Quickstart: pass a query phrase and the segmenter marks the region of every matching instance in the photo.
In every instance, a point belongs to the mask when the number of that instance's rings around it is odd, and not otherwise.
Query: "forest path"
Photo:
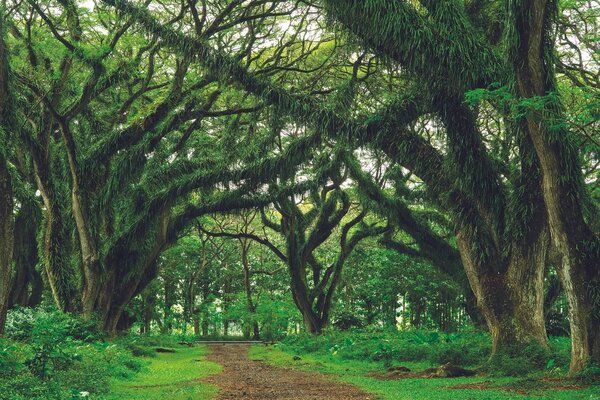
[[[248,359],[248,351],[251,345],[239,344],[207,345],[210,352],[206,359],[219,364],[223,366],[223,373],[204,378],[203,382],[216,385],[220,389],[216,400],[268,400],[280,399],[299,400],[374,400],[375,396],[369,394],[350,384],[332,381],[323,375],[315,373],[309,373],[271,366],[262,361]]]

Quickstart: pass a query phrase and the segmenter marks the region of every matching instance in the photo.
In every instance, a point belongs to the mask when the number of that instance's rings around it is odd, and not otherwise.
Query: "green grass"
[[[192,348],[184,347],[175,347],[176,353],[159,353],[156,358],[149,359],[148,365],[137,375],[133,379],[125,381],[113,381],[110,393],[102,398],[106,400],[157,400],[161,399],[178,400],[207,400],[212,398],[218,393],[215,386],[200,382],[200,378],[219,373],[221,369],[220,365],[205,360],[206,348],[202,346]]]
[[[308,371],[334,375],[334,379],[353,384],[368,392],[378,395],[383,400],[454,400],[459,399],[464,400],[531,399],[578,400],[600,400],[600,387],[596,386],[583,390],[553,390],[541,391],[523,384],[523,379],[507,377],[483,377],[440,379],[422,379],[380,380],[367,376],[372,373],[386,371],[382,363],[365,361],[345,360],[333,355],[312,354],[308,355],[299,355],[300,360],[293,360],[297,354],[284,351],[276,347],[254,346],[250,352],[250,359],[263,360],[272,365]],[[487,381],[492,381],[493,388],[488,390],[462,389],[451,389],[450,387],[457,385],[469,384]],[[414,370],[424,369],[431,366],[431,363],[415,362],[407,362],[401,364]]]

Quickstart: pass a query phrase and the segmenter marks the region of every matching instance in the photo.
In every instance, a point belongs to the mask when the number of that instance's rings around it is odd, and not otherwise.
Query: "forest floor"
[[[193,347],[175,346],[168,352],[159,352],[156,357],[149,359],[146,368],[132,379],[116,380],[111,386],[110,392],[103,400],[266,400],[451,400],[462,399],[485,400],[531,399],[574,400],[600,400],[600,386],[575,384],[567,379],[534,376],[520,378],[508,377],[477,376],[447,379],[433,379],[409,374],[404,377],[391,379],[383,365],[366,360],[346,360],[334,355],[298,354],[282,350],[279,346],[236,344],[205,344]],[[425,362],[404,363],[413,371],[419,371],[432,366]]]
[[[208,346],[209,352],[207,360],[221,365],[223,369],[222,373],[203,379],[203,382],[215,385],[220,389],[216,400],[232,400],[236,399],[259,400],[285,399],[302,400],[363,400],[376,399],[374,395],[369,394],[348,383],[336,382],[321,374],[300,371],[271,365],[259,360],[251,360],[248,356],[250,346],[241,344],[217,344]]]
[[[507,400],[511,399],[526,400],[548,399],[555,400],[600,400],[600,385],[584,385],[576,384],[565,378],[548,378],[541,376],[517,377],[504,377],[480,376],[449,378],[432,378],[418,377],[408,374],[404,377],[390,379],[383,365],[369,361],[347,360],[334,356],[327,356],[312,354],[296,354],[282,350],[276,346],[253,346],[249,353],[251,359],[297,371],[308,371],[324,376],[328,376],[337,381],[351,384],[370,394],[370,399],[393,400],[455,400],[459,399],[478,400]],[[425,362],[410,362],[403,364],[413,371],[421,371],[432,366]]]

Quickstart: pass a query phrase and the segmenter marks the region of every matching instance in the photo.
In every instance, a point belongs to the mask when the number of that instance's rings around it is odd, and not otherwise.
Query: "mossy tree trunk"
[[[13,195],[13,184],[8,162],[7,150],[10,112],[10,101],[8,63],[8,51],[4,39],[4,30],[5,18],[3,6],[0,4],[0,336],[4,330],[9,300],[13,257],[14,225],[13,208],[14,204]]]
[[[14,238],[14,255],[15,271],[11,291],[10,301],[11,305],[34,306],[39,303],[40,297],[41,276],[35,269],[39,260],[36,235],[40,227],[41,213],[37,205],[27,201],[23,202],[15,221]]]
[[[600,255],[600,240],[587,223],[585,212],[590,201],[583,182],[583,175],[572,132],[564,128],[564,112],[559,102],[553,64],[553,26],[558,12],[556,0],[538,0],[530,1],[514,0],[509,3],[509,14],[512,19],[510,40],[514,43],[512,50],[518,97],[524,101],[537,98],[547,98],[542,109],[529,110],[525,117],[526,127],[541,166],[543,199],[546,208],[552,244],[561,257],[557,267],[569,305],[572,345],[572,358],[570,368],[572,372],[579,372],[591,361],[600,363]],[[588,218],[597,218],[596,214]]]
[[[11,275],[13,256],[13,231],[14,227],[13,216],[13,205],[12,182],[5,157],[0,148],[0,335],[3,334],[5,325],[10,293]],[[2,48],[0,46],[0,53]]]

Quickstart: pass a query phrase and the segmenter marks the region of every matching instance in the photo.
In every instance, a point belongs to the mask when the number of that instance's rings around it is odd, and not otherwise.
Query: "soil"
[[[204,382],[210,383],[219,387],[219,394],[216,400],[274,400],[278,399],[309,400],[374,400],[376,397],[361,390],[352,385],[333,381],[320,374],[302,372],[290,369],[274,367],[261,361],[253,361],[248,358],[249,345],[237,344],[222,344],[218,345],[209,345],[210,354],[206,358],[223,366],[223,373],[203,379]]]
[[[380,380],[396,380],[403,379],[426,378],[452,378],[461,377],[482,376],[483,374],[476,370],[470,370],[448,363],[436,368],[431,368],[420,371],[411,371],[408,367],[401,366],[389,368],[386,373],[375,373],[370,375],[370,376]]]

